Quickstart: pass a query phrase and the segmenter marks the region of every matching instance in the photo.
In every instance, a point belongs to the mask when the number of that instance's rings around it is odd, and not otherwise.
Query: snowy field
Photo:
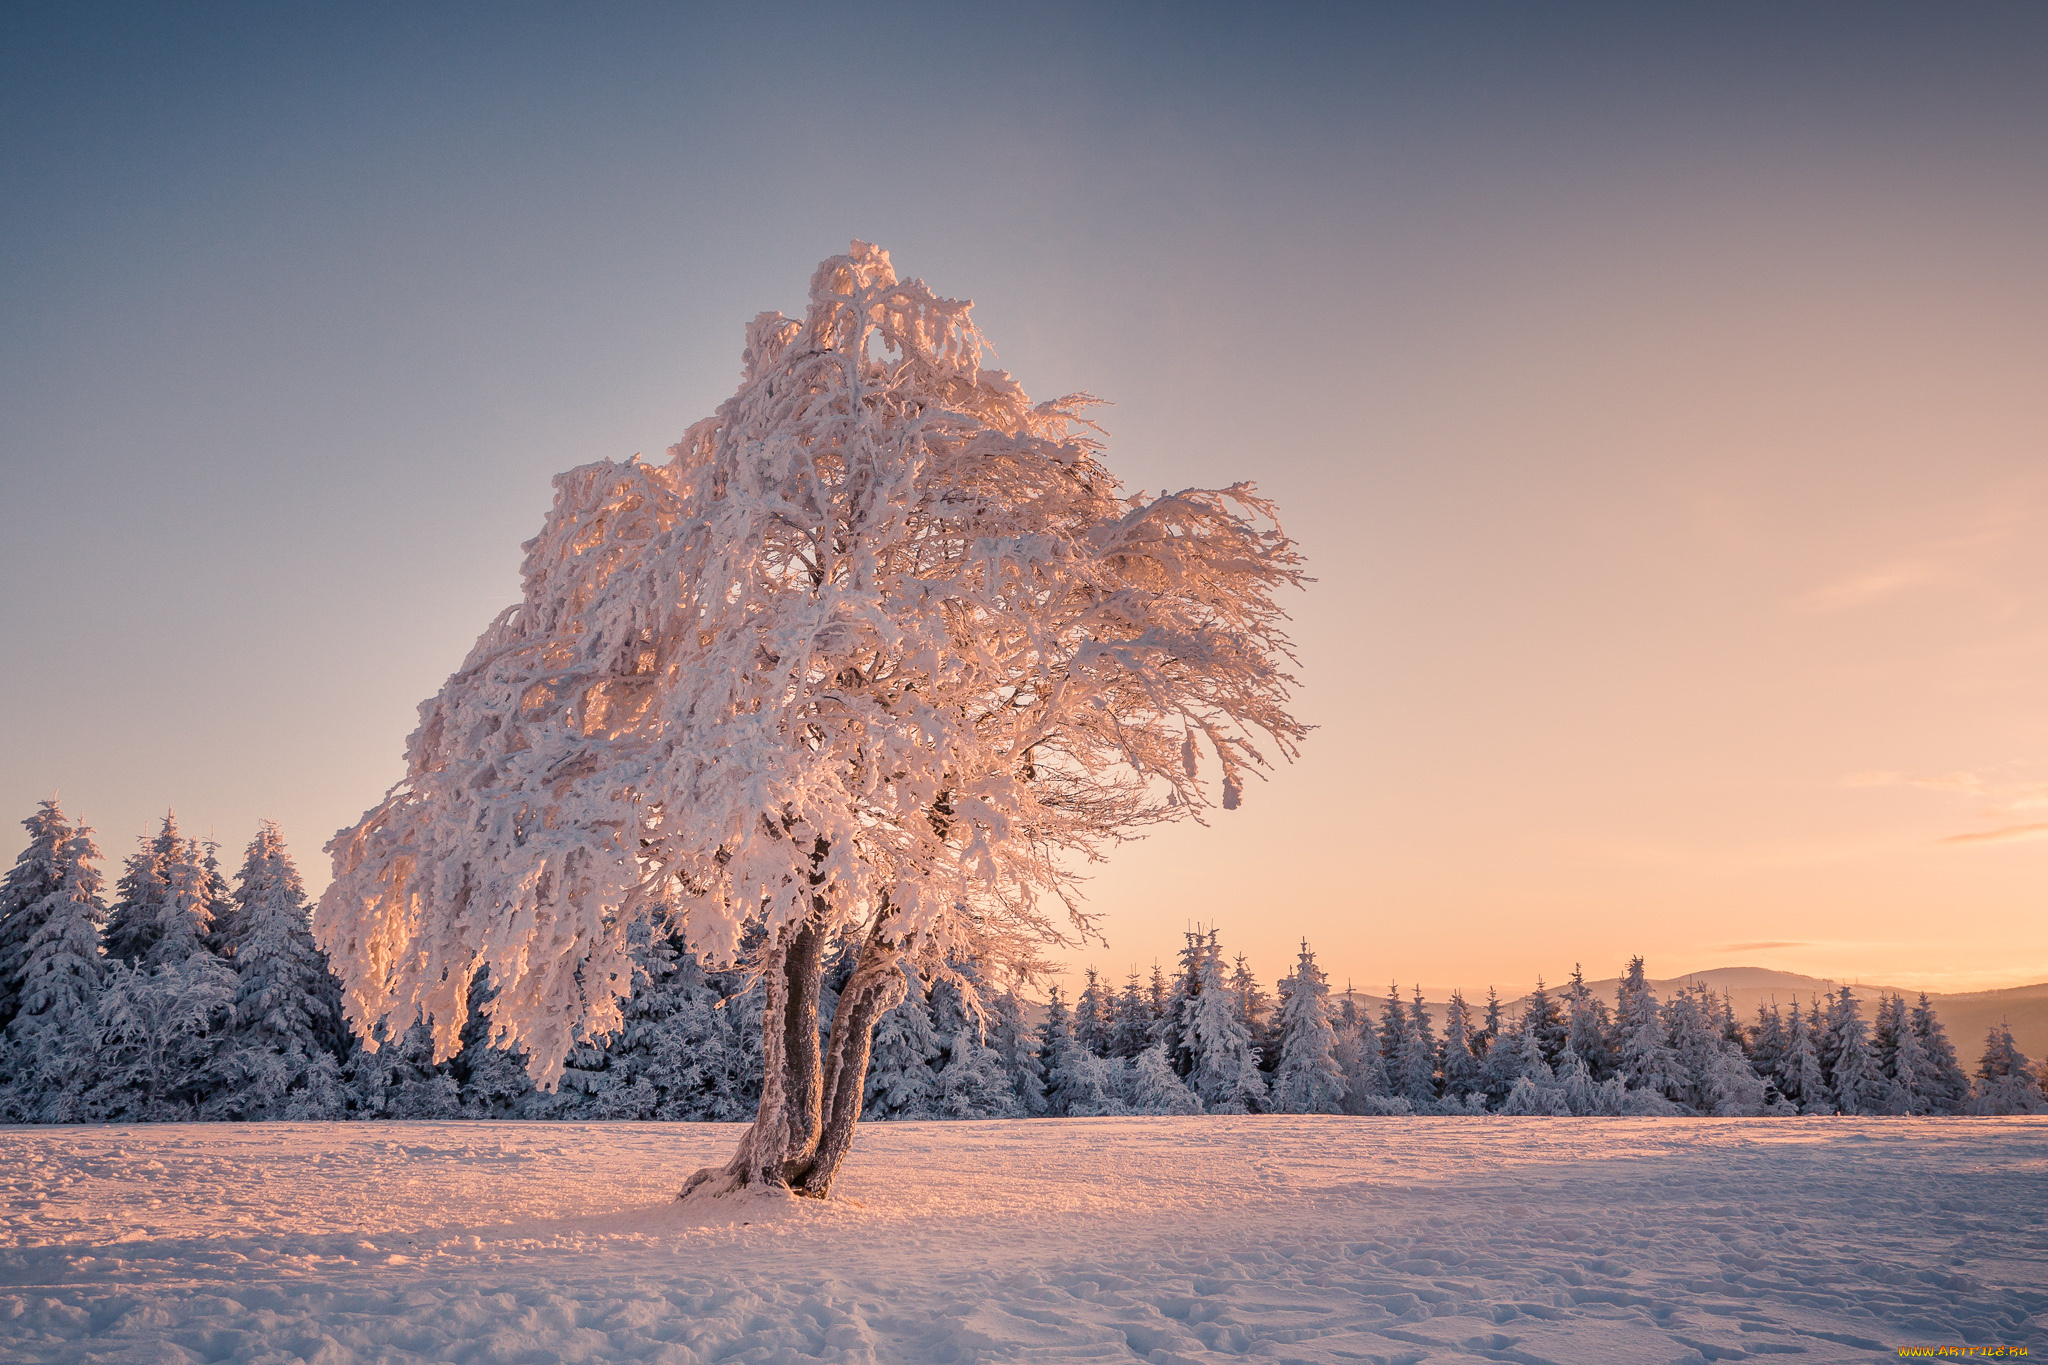
[[[832,1205],[751,1199],[712,1214],[668,1202],[684,1174],[726,1156],[740,1129],[717,1125],[401,1123],[0,1129],[0,1360],[53,1361],[1154,1361],[1649,1363],[1789,1356],[1812,1362],[1897,1358],[1901,1345],[2048,1345],[2048,1120],[1445,1120],[1257,1117],[864,1125]]]

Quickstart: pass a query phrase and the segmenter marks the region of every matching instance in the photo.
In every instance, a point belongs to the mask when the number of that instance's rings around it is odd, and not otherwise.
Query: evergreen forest
[[[1043,1003],[981,986],[973,962],[953,963],[955,980],[911,980],[906,998],[878,1021],[863,1110],[869,1120],[1268,1113],[1379,1115],[1979,1115],[2048,1112],[2038,1073],[2006,1028],[1992,1027],[1973,1073],[1966,1070],[1927,997],[1885,996],[1870,1018],[1848,988],[1738,1017],[1727,998],[1696,982],[1659,999],[1635,957],[1611,1002],[1587,988],[1582,973],[1508,1004],[1492,989],[1481,1003],[1454,991],[1439,1020],[1416,989],[1363,1009],[1349,992],[1335,1000],[1308,944],[1271,992],[1213,931],[1186,933],[1174,967],[1109,983],[1091,969],[1071,1001],[1055,985]],[[437,1063],[425,1019],[377,1033],[374,1049],[344,1021],[340,985],[311,934],[308,897],[275,824],[262,824],[230,877],[215,843],[186,837],[172,815],[129,856],[109,889],[90,828],[71,823],[53,798],[23,822],[30,839],[0,887],[0,1123],[80,1123],[187,1120],[484,1118],[750,1120],[761,1094],[760,985],[745,972],[709,970],[671,937],[637,926],[633,988],[616,1034],[579,1038],[558,1088],[537,1090],[520,1055],[491,1044],[488,976],[473,980],[460,1050]],[[820,1005],[823,1027],[853,969],[852,944],[835,954]]]

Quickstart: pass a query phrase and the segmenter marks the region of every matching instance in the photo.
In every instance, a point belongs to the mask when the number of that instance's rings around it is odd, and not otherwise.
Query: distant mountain
[[[2019,1048],[2038,1063],[2048,1059],[2048,982],[1999,990],[1961,993],[1928,993],[1929,1001],[1953,1042],[1967,1072],[1974,1074],[1988,1030],[2001,1022],[2010,1025]],[[1796,997],[1803,1009],[1818,995],[1838,991],[1842,982],[1757,967],[1715,968],[1685,977],[1652,980],[1650,984],[1661,1001],[1692,980],[1706,983],[1718,994],[1730,995],[1736,1013],[1746,1024],[1753,1023],[1758,1007],[1774,1001],[1787,1008]],[[1865,1003],[1866,1018],[1870,1017],[1881,994],[1903,993],[1911,1003],[1920,992],[1877,984],[1849,983],[1853,995]],[[1619,977],[1588,982],[1589,987],[1612,1006],[1619,983]],[[1351,996],[1377,1020],[1384,997],[1356,990]],[[1440,1029],[1444,1018],[1444,1002],[1425,998],[1425,1005]],[[1476,1019],[1485,997],[1466,994]],[[1525,997],[1503,1001],[1510,1015],[1522,1007]],[[1559,994],[1558,983],[1549,983],[1553,994]],[[1342,993],[1333,992],[1333,1000],[1342,1000]]]

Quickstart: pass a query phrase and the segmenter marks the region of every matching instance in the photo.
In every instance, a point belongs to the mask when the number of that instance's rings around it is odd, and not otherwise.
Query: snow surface
[[[1787,1354],[1809,1362],[1895,1358],[1898,1345],[2048,1344],[2048,1119],[1363,1119],[1269,1117],[866,1124],[830,1205],[755,1197],[708,1208],[669,1200],[684,1175],[730,1154],[737,1124],[389,1123],[0,1128],[0,1358],[9,1361],[371,1360],[752,1362],[1185,1361],[1658,1363]]]

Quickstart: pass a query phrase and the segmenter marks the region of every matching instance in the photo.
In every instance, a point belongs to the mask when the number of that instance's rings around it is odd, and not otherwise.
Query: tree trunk
[[[887,912],[881,914],[863,945],[852,977],[840,995],[828,1044],[820,1055],[818,1009],[826,934],[814,920],[770,952],[763,966],[767,997],[763,1019],[763,1089],[757,1116],[726,1166],[697,1170],[677,1195],[684,1199],[702,1190],[714,1196],[750,1188],[780,1188],[805,1197],[825,1198],[850,1145],[861,1110],[876,1018],[904,998],[908,987],[900,967],[901,951],[882,934]]]

